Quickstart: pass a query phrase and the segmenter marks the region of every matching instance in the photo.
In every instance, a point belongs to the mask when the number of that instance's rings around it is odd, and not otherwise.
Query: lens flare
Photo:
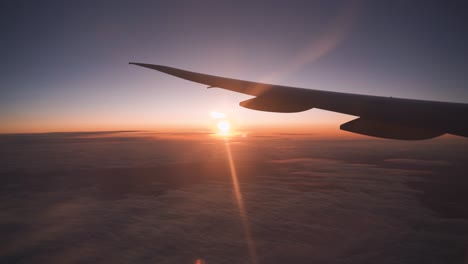
[[[215,111],[211,111],[213,112],[210,112],[211,117],[214,119],[225,119],[227,117],[225,113]]]

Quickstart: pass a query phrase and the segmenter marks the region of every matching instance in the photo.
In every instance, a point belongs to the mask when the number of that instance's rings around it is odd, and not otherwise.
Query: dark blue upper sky
[[[83,126],[96,129],[98,124],[114,128],[141,128],[161,124],[169,125],[194,124],[209,110],[218,109],[230,112],[242,96],[220,91],[207,93],[197,85],[128,65],[129,60],[166,65],[223,76],[335,91],[447,101],[468,102],[468,18],[466,1],[114,1],[1,1],[0,6],[0,51],[3,62],[0,67],[0,113],[1,131],[25,131],[47,126],[49,130],[65,130]],[[272,123],[275,119],[262,113],[250,113],[251,120],[245,116],[244,110],[238,109],[236,114],[247,124],[258,118]],[[315,112],[291,116],[298,121],[317,117]]]

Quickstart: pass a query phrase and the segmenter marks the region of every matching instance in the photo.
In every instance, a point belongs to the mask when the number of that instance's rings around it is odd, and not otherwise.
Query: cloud
[[[450,163],[446,161],[440,160],[429,160],[411,159],[386,159],[385,162],[387,162],[399,164],[413,165],[426,166],[446,166],[450,165]]]
[[[40,142],[28,145],[15,143],[18,149],[1,161],[4,165],[0,172],[4,180],[0,190],[0,230],[2,237],[9,241],[0,245],[0,259],[5,262],[52,263],[86,263],[90,262],[113,263],[194,263],[197,258],[210,263],[248,263],[248,253],[232,186],[224,142],[214,139],[210,141],[161,140],[139,137],[135,140],[101,141],[62,139],[53,144]],[[431,199],[443,200],[447,204],[464,204],[463,197],[450,198],[446,193],[433,193],[446,185],[433,180],[452,180],[439,169],[457,175],[465,161],[458,156],[439,156],[426,152],[427,146],[415,145],[408,146],[402,163],[400,146],[393,143],[338,141],[263,139],[249,138],[242,144],[231,145],[233,156],[258,257],[260,263],[421,263],[425,262],[446,263],[462,261],[468,226],[467,219],[440,216],[427,201]],[[429,177],[419,174],[419,167],[407,166],[407,158],[433,173]],[[431,146],[446,154],[446,144]],[[442,162],[426,163],[421,161],[436,160]],[[418,182],[418,188],[408,182]]]

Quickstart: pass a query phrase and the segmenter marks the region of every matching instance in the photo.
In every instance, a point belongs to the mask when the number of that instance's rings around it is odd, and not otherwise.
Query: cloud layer
[[[105,137],[84,137],[80,135],[2,136],[0,171],[4,184],[0,188],[0,233],[6,242],[0,245],[0,259],[8,263],[194,263],[198,258],[210,263],[249,263],[249,256],[233,189],[224,141],[202,135],[196,140],[168,139],[160,135],[137,136],[129,133]],[[462,178],[467,157],[462,154],[468,143],[450,138],[414,143],[377,140],[347,141],[323,141],[289,137],[248,138],[232,139],[231,149],[243,196],[258,263],[463,263],[465,256],[468,225],[464,207],[466,194],[453,195],[453,190],[461,192],[468,182]]]

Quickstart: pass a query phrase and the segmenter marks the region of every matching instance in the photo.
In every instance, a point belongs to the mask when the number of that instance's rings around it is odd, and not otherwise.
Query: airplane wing
[[[240,80],[198,73],[165,66],[131,62],[130,64],[141,66],[191,81],[207,85],[208,88],[217,87],[253,96],[253,98],[241,102],[240,105],[246,108],[263,111],[285,113],[300,112],[315,108],[351,115],[357,116],[358,118],[341,125],[339,129],[365,135],[383,138],[409,140],[418,140],[434,138],[447,133],[461,136],[468,137],[468,104],[431,101],[374,96],[335,92],[291,87]]]

